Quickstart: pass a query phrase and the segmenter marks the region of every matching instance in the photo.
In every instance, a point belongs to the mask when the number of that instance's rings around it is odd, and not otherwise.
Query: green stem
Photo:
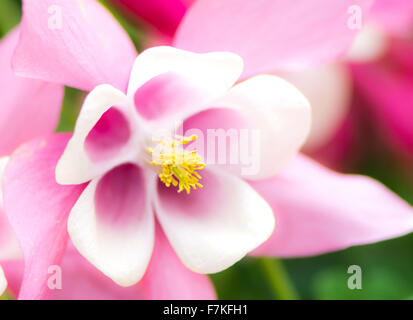
[[[262,270],[266,276],[273,291],[276,297],[281,300],[295,300],[299,298],[295,288],[288,275],[281,261],[277,259],[271,258],[259,258],[258,261],[260,265]]]

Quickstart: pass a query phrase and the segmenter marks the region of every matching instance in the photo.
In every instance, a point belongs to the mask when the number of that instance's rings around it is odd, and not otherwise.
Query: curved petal
[[[61,263],[62,277],[61,289],[52,291],[51,299],[56,300],[133,300],[144,299],[144,296],[139,287],[135,286],[125,288],[118,285],[98,270],[89,262],[83,257],[79,253],[74,247],[69,244]]]
[[[141,117],[145,119],[149,124],[153,123],[155,130],[160,128],[164,129],[181,123],[183,119],[205,108],[207,103],[216,97],[208,91],[178,74],[170,72],[165,72],[149,80],[137,89],[134,95],[134,100],[136,109]]]
[[[142,169],[132,164],[124,164],[113,169],[101,178],[92,180],[81,195],[71,211],[68,222],[68,231],[75,246],[81,254],[106,275],[122,286],[130,286],[139,281],[145,272],[153,250],[154,234],[154,221],[150,198],[152,188],[148,188],[150,181],[155,181],[154,177],[145,177]]]
[[[198,0],[191,6],[180,25],[174,41],[176,47],[197,52],[218,51],[227,51],[239,54],[244,60],[245,66],[243,77],[266,72],[284,71],[331,62],[349,46],[357,30],[348,27],[348,23],[351,18],[349,8],[356,4],[363,15],[368,11],[371,0],[357,0],[350,3],[346,0],[327,1],[323,0],[260,0],[256,1],[244,0]]]
[[[278,77],[269,75],[261,75],[249,79],[233,87],[221,98],[211,104],[214,108],[195,115],[184,122],[183,131],[197,133],[206,140],[202,147],[198,147],[197,151],[204,155],[207,164],[215,164],[224,167],[234,173],[248,179],[261,179],[272,176],[285,166],[298,151],[303,144],[310,130],[310,107],[308,101],[293,85]],[[226,139],[229,135],[231,142],[227,148]],[[217,137],[218,143],[214,143]]]
[[[162,46],[148,49],[141,53],[136,60],[131,75],[128,90],[128,96],[134,95],[137,89],[149,80],[163,73],[171,72],[178,75],[196,86],[210,93],[211,99],[218,97],[227,91],[238,79],[242,71],[243,66],[242,59],[237,55],[227,52],[216,52],[204,54],[198,54],[191,52],[177,49],[172,47]]]
[[[56,128],[59,118],[64,91],[63,86],[44,82],[44,81],[29,79],[16,76],[11,68],[11,61],[12,55],[17,43],[19,32],[17,29],[10,32],[0,43],[0,95],[2,100],[2,104],[0,116],[0,135],[3,137],[0,141],[0,156],[9,155],[22,143],[36,137],[52,133]]]
[[[329,142],[330,140],[342,125],[348,114],[351,100],[352,89],[352,85],[349,73],[345,67],[339,64],[331,64],[320,67],[296,72],[284,73],[282,76],[297,87],[306,97],[309,101],[311,106],[311,127],[310,134],[305,144],[305,151],[315,150]]]
[[[339,174],[324,168],[306,157],[300,156],[295,159],[287,169],[275,178],[264,181],[251,182],[252,187],[269,202],[274,211],[277,222],[277,228],[271,238],[254,252],[255,255],[263,255],[287,257],[308,256],[342,249],[350,246],[371,243],[403,235],[409,233],[413,230],[413,208],[399,198],[375,180],[363,176]]]
[[[213,287],[208,277],[194,273],[184,267],[170,246],[166,238],[161,232],[160,228],[157,228],[157,236],[153,256],[143,279],[137,284],[126,288],[118,285],[98,270],[92,264],[79,254],[77,250],[69,244],[64,256],[61,264],[62,270],[62,285],[61,290],[54,290],[50,298],[60,300],[69,300],[73,299],[78,300],[102,300],[115,299],[119,300],[168,299],[214,299],[215,295]]]
[[[7,280],[8,286],[7,288],[9,293],[13,294],[16,298],[19,294],[20,290],[24,272],[24,259],[15,259],[13,260],[6,260],[0,262],[1,266],[3,269],[5,277]]]
[[[6,289],[8,284],[4,274],[3,270],[0,265],[0,295],[2,295]]]
[[[23,14],[20,39],[13,60],[13,68],[20,76],[31,77],[67,85],[89,91],[99,84],[110,84],[121,90],[126,89],[131,68],[136,57],[136,51],[128,36],[111,15],[98,1],[90,0],[75,1],[59,0],[24,0],[23,5]]]
[[[25,261],[24,279],[20,293],[20,299],[40,299],[48,295],[47,284],[49,266],[59,263],[65,248],[68,236],[66,222],[70,210],[84,188],[84,185],[74,186],[61,186],[56,183],[54,171],[56,163],[69,139],[69,135],[54,135],[46,138],[32,141],[22,146],[13,153],[5,170],[3,185],[5,211],[20,243]]]
[[[135,131],[135,124],[129,120],[133,111],[128,107],[130,104],[124,94],[118,90],[108,85],[100,85],[89,94],[85,100],[77,121],[74,131],[74,133],[56,167],[56,180],[61,184],[77,184],[86,182],[101,175],[117,165],[133,159],[138,151],[137,148],[127,148],[133,142],[132,136]]]
[[[22,256],[21,250],[19,244],[6,216],[3,211],[3,209],[0,209],[0,261],[16,259]]]
[[[194,272],[203,273],[214,273],[224,270],[242,258],[250,251],[254,249],[266,240],[272,232],[274,227],[274,217],[271,209],[265,201],[243,180],[224,171],[213,171],[206,169],[202,171],[202,189],[193,190],[189,196],[183,192],[178,194],[176,188],[168,188],[162,183],[158,182],[158,195],[155,201],[156,214],[163,229],[172,246],[184,265]]]
[[[164,299],[171,300],[169,299],[211,300],[216,298],[215,292],[211,282],[207,276],[198,274],[191,271],[183,265],[169,243],[158,223],[156,226],[156,237],[154,250],[150,264],[146,273],[142,280],[136,285],[140,288],[145,299],[164,300]]]

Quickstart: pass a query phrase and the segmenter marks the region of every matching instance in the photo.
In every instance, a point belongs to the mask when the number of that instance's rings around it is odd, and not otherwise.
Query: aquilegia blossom
[[[269,63],[261,59],[256,59],[258,64],[265,64],[265,70],[274,72],[296,85],[309,100],[312,106],[312,128],[304,148],[307,153],[319,160],[334,167],[340,167],[344,159],[348,160],[358,145],[355,138],[358,133],[356,129],[357,117],[349,113],[354,84],[357,92],[361,93],[375,122],[379,124],[387,142],[394,149],[413,154],[410,105],[411,83],[410,79],[411,49],[408,33],[413,27],[413,0],[374,0],[370,12],[357,1],[347,4],[348,18],[353,14],[359,14],[361,31],[357,36],[349,53],[342,61],[314,66],[293,66],[287,69],[271,68]],[[255,1],[247,4],[241,1],[204,1],[176,0],[168,1],[110,0],[121,8],[135,14],[136,18],[144,21],[149,35],[148,44],[173,44],[181,46],[183,35],[192,34],[198,38],[194,43],[185,44],[184,48],[194,50],[207,48],[217,50],[232,49],[246,60],[248,51],[254,51],[257,46],[246,45],[246,41],[261,41],[263,36],[245,36],[246,32],[256,33],[256,28],[244,16],[242,25],[234,19],[243,9],[250,18],[259,17],[260,21],[259,25],[264,25],[264,17],[272,18],[267,13],[272,10],[280,12],[287,21],[296,21],[286,10],[279,10],[277,1]],[[338,7],[338,2],[321,1],[294,1],[297,11],[303,10],[304,5],[310,5],[314,15],[330,5]],[[215,18],[213,25],[207,22]],[[391,39],[392,35],[403,39]],[[314,37],[318,36],[311,26]],[[282,30],[292,28],[289,24]],[[232,25],[224,23],[226,18]],[[240,46],[233,46],[236,42],[240,42]],[[239,35],[233,30],[240,30]],[[379,85],[382,90],[375,90]],[[257,13],[266,11],[265,15]]]
[[[81,111],[72,138],[57,165],[56,172],[57,182],[61,184],[80,184],[91,180],[71,211],[68,222],[68,230],[73,242],[80,252],[101,270],[121,285],[135,284],[143,275],[152,253],[154,238],[154,214],[182,262],[191,270],[201,273],[214,273],[225,269],[267,240],[274,230],[274,216],[270,207],[241,177],[254,180],[269,178],[278,172],[295,154],[304,142],[310,126],[310,111],[308,102],[292,85],[274,76],[257,76],[233,86],[242,72],[242,59],[231,53],[196,54],[169,47],[155,47],[146,50],[138,56],[131,74],[127,95],[108,85],[97,86],[87,97]],[[228,163],[212,165],[207,163],[196,150],[188,151],[181,146],[195,141],[197,135],[185,135],[188,130],[198,129],[207,138],[207,130],[217,129],[258,130],[259,140],[250,142],[260,144],[259,153],[252,155],[259,160],[257,172],[243,174],[241,165],[236,168]],[[175,124],[184,125],[183,136],[174,136]],[[155,138],[160,130],[166,131],[165,137]]]
[[[63,259],[59,264],[61,268],[61,274],[55,274],[63,276],[63,283],[52,283],[50,288],[43,283],[41,291],[31,297],[42,298],[47,291],[51,299],[136,299],[159,298],[198,298],[211,299],[215,297],[214,290],[208,280],[197,275],[181,272],[183,267],[167,243],[164,236],[158,232],[157,244],[154,250],[154,256],[148,270],[148,274],[137,286],[126,288],[119,287],[82,257],[72,245],[68,245]],[[13,30],[0,42],[0,81],[2,85],[0,89],[3,102],[1,117],[2,121],[0,128],[4,134],[0,146],[0,179],[10,153],[26,140],[52,133],[57,124],[60,109],[63,97],[63,85],[48,83],[40,80],[18,77],[11,71],[11,57],[16,46],[19,34],[19,30]],[[0,294],[7,287],[9,294],[18,296],[23,276],[24,261],[20,247],[3,209],[3,204],[0,200]],[[168,264],[169,268],[176,275],[176,280],[166,275],[162,269],[158,267],[161,261]],[[46,266],[46,272],[52,267],[49,279],[53,279],[54,266]],[[175,280],[180,282],[179,290],[175,289]],[[24,289],[20,297],[24,297]],[[28,280],[23,280],[26,285]],[[2,195],[0,187],[0,199]]]
[[[251,209],[238,203],[240,211],[218,211],[219,220],[212,220],[200,225],[204,213],[222,197],[221,206],[233,204],[232,192],[210,188],[219,179],[193,155],[202,179],[195,175],[189,177],[181,167],[172,178],[166,163],[151,157],[151,151],[159,150],[153,140],[143,143],[138,132],[147,126],[136,128],[137,114],[149,121],[174,109],[172,115],[183,121],[186,111],[196,106],[211,106],[208,102],[185,104],[201,97],[230,97],[210,111],[200,109],[185,128],[209,129],[202,124],[214,123],[213,128],[230,129],[236,120],[245,120],[225,111],[224,107],[239,108],[248,115],[270,110],[258,108],[268,103],[267,97],[280,97],[289,92],[298,92],[280,79],[269,76],[257,76],[232,86],[239,74],[230,81],[225,77],[214,77],[212,87],[216,89],[226,82],[226,91],[211,95],[210,77],[187,81],[192,66],[197,66],[204,72],[227,72],[240,62],[231,62],[217,69],[215,63],[206,62],[185,67],[187,58],[179,61],[180,69],[158,68],[167,65],[177,65],[176,60],[169,55],[138,67],[144,78],[134,72],[129,77],[136,53],[127,36],[108,13],[95,1],[36,0],[23,2],[23,16],[20,40],[13,59],[14,70],[20,75],[73,86],[86,90],[93,90],[86,100],[73,137],[66,135],[53,135],[27,143],[14,152],[5,170],[4,201],[7,215],[21,245],[26,264],[20,298],[43,298],[50,293],[47,288],[47,268],[66,259],[65,248],[68,241],[67,220],[71,212],[70,231],[76,245],[89,260],[121,284],[130,284],[140,278],[145,266],[136,264],[138,255],[149,260],[152,242],[138,242],[140,236],[155,234],[154,249],[146,274],[139,283],[152,296],[159,284],[167,283],[168,289],[186,297],[211,297],[209,282],[203,277],[184,268],[168,244],[167,238],[187,266],[206,273],[227,266],[265,239],[270,225],[262,227],[262,236],[256,233],[257,223],[249,230],[255,236],[248,238],[236,237],[240,242],[239,248],[232,241],[231,235],[224,232],[243,225],[219,224],[212,221],[226,221]],[[394,237],[410,232],[413,227],[411,207],[374,180],[365,177],[336,174],[302,156],[296,156],[286,168],[282,168],[300,145],[299,140],[290,139],[296,134],[301,136],[305,130],[306,117],[297,118],[297,124],[283,121],[293,105],[277,103],[274,111],[286,110],[269,126],[267,121],[257,121],[252,128],[259,124],[263,135],[260,173],[264,179],[245,182],[222,171],[224,180],[235,181],[234,190],[250,190],[263,209],[258,213],[265,214],[269,203],[276,220],[276,230],[267,241],[252,253],[259,255],[280,256],[306,256]],[[347,28],[348,0],[326,1],[319,0],[283,1],[214,1],[215,6],[207,7],[211,0],[200,1],[194,5],[181,24],[173,45],[186,50],[204,53],[218,51],[211,56],[241,56],[245,65],[241,79],[263,72],[283,71],[333,61],[349,45],[356,32]],[[199,259],[199,243],[218,240],[206,238],[207,232],[188,238],[190,227],[197,231],[218,230],[222,241],[222,249],[237,248],[234,255],[216,248],[210,257],[221,257],[220,264]],[[155,203],[157,221],[153,223],[153,216],[144,199],[150,193],[119,196],[128,189],[140,191],[151,185],[143,180],[152,175],[157,192],[152,194],[163,200]],[[48,28],[48,8],[57,4],[62,10],[62,25]],[[202,57],[197,55],[163,47],[142,54],[142,59],[159,50],[182,53],[186,57]],[[122,255],[122,259],[130,259],[129,266],[105,259],[110,255]],[[136,153],[146,154],[148,162],[138,170]],[[116,249],[122,234],[130,240],[119,253]],[[56,183],[55,168],[60,158],[57,174],[58,181],[85,184],[64,186]],[[113,216],[108,214],[117,204],[125,215]],[[194,137],[183,132],[174,143],[184,142]],[[73,162],[63,166],[64,160],[75,148]],[[142,248],[134,257],[130,256],[131,247],[140,244]],[[367,11],[370,0],[354,1]],[[94,220],[94,208],[98,203],[101,220]],[[105,252],[99,244],[107,244],[108,233],[113,239]],[[151,99],[158,91],[168,101]],[[173,141],[159,141],[169,150]],[[250,116],[243,125],[262,118]],[[107,201],[110,197],[127,201],[122,203]],[[191,285],[182,295],[183,281]],[[203,193],[214,195],[206,204]],[[236,99],[249,91],[252,86],[254,94]],[[282,84],[289,89],[285,92],[276,90]],[[274,139],[274,148],[268,146],[268,138]],[[267,80],[275,92],[268,93]],[[188,181],[192,191],[185,195]],[[131,228],[121,232],[127,221]],[[186,175],[187,179],[175,179],[180,174]],[[142,183],[122,183],[131,179]],[[183,199],[193,203],[183,207]],[[259,193],[265,201],[258,197],[250,187]],[[178,193],[181,180],[184,191]],[[165,176],[156,178],[165,169]],[[163,84],[166,90],[156,90]],[[76,223],[85,218],[84,224]]]

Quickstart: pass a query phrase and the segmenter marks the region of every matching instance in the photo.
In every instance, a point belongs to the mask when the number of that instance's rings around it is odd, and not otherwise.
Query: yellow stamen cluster
[[[149,153],[153,156],[153,160],[149,162],[151,165],[160,167],[161,171],[158,176],[163,183],[169,188],[171,185],[179,187],[178,192],[185,190],[188,195],[193,187],[194,191],[197,187],[201,188],[204,186],[198,182],[202,178],[196,170],[202,170],[205,166],[200,156],[196,152],[196,150],[186,152],[182,146],[196,139],[196,135],[192,135],[189,137],[178,137],[168,142],[164,140],[158,141],[159,152],[155,152],[152,148],[148,148]]]

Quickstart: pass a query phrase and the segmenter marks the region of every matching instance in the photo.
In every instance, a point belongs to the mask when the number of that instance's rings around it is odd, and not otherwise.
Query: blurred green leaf
[[[2,37],[6,34],[15,26],[19,23],[21,14],[20,1],[8,0],[1,0],[0,5],[0,37]]]
[[[85,92],[69,87],[65,87],[65,92],[62,109],[58,126],[56,132],[69,132],[73,131],[76,121],[77,117],[79,113],[82,102],[86,94]]]

